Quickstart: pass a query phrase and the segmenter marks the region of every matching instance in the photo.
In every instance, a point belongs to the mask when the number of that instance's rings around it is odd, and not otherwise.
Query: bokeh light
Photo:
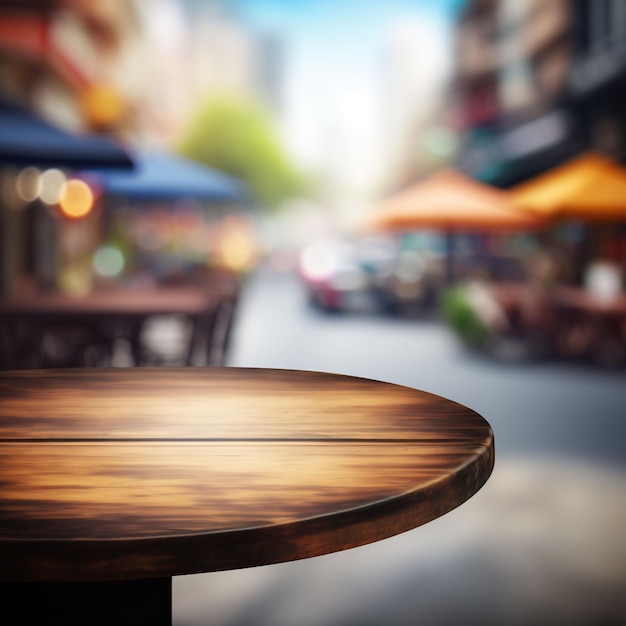
[[[311,244],[303,249],[300,260],[301,270],[304,276],[311,280],[324,280],[330,276],[340,262],[340,256],[339,249],[330,242],[321,241]]]
[[[93,193],[88,184],[81,180],[77,179],[70,179],[63,185],[59,204],[62,211],[65,216],[76,219],[84,217],[92,210],[94,203],[94,198]]]
[[[124,255],[118,247],[111,245],[104,245],[95,252],[93,259],[93,267],[96,273],[105,277],[114,277],[121,274],[125,266],[125,262]]]
[[[236,271],[247,271],[254,265],[256,254],[255,246],[249,234],[243,230],[233,228],[224,235],[220,243],[218,251],[221,263],[227,268]]]
[[[42,185],[42,178],[39,169],[33,166],[22,169],[16,178],[16,189],[19,196],[24,202],[32,202],[37,199],[41,191]]]
[[[41,176],[41,186],[39,196],[42,201],[49,205],[54,205],[60,202],[64,188],[64,184],[68,181],[65,175],[61,170],[53,168],[45,171]]]

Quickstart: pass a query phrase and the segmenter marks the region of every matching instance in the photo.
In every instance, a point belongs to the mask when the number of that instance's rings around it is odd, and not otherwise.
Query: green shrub
[[[467,346],[471,348],[478,348],[482,346],[487,337],[488,333],[486,327],[480,319],[462,287],[452,287],[443,293],[440,300],[440,306],[443,316],[446,321]]]

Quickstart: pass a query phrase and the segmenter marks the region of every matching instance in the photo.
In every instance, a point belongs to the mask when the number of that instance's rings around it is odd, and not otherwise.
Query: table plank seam
[[[231,438],[227,437],[219,438],[184,437],[180,438],[144,437],[78,438],[70,437],[66,438],[0,438],[0,444],[17,444],[32,443],[53,444],[76,443],[95,443],[99,444],[114,443],[237,443],[313,443],[360,444],[388,444],[443,443],[447,444],[466,443],[467,439],[459,438],[376,438],[338,438],[334,437],[306,438]]]

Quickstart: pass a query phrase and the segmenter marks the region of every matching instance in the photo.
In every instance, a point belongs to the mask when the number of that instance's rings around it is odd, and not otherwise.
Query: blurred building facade
[[[196,101],[213,93],[227,91],[261,99],[275,112],[280,108],[281,78],[281,43],[268,35],[256,36],[229,9],[226,2],[201,2],[187,0],[0,0],[0,92],[68,130],[101,132],[141,146],[171,147],[179,139]]]
[[[450,161],[456,148],[456,135],[452,131],[448,122],[450,103],[449,83],[451,67],[448,42],[450,34],[448,24],[431,19],[421,20],[405,20],[394,23],[390,26],[386,35],[381,66],[382,71],[381,90],[384,94],[383,115],[384,142],[380,150],[385,163],[382,186],[385,190],[401,188],[413,180],[438,169]]]
[[[612,156],[622,162],[626,162],[626,3],[620,0],[574,0],[574,62],[569,77],[569,88],[578,108],[586,133],[585,139],[588,145]]]
[[[74,131],[96,131],[123,138],[134,138],[140,135],[147,120],[144,101],[145,62],[147,57],[137,5],[134,1],[114,0],[91,2],[84,0],[30,0],[26,2],[2,0],[0,4],[0,89],[4,95],[25,105],[56,124]]]
[[[626,76],[626,4],[620,0],[471,0],[459,14],[456,33],[455,122],[460,138],[457,166],[467,173],[499,186],[510,186],[557,165],[586,148],[598,149],[621,161],[626,157],[624,91]]]
[[[282,38],[270,32],[253,32],[233,4],[223,0],[180,0],[179,4],[184,14],[187,43],[186,55],[190,79],[189,102],[195,103],[214,94],[226,93],[260,101],[276,118],[281,111],[282,103],[284,52]]]

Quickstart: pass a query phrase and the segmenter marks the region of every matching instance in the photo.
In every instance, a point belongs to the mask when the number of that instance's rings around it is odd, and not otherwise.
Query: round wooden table
[[[387,383],[326,373],[242,368],[124,368],[0,372],[0,610],[18,622],[40,621],[53,612],[67,623],[171,623],[171,576],[261,565],[316,556],[362,545],[401,533],[443,515],[472,496],[486,482],[494,463],[493,433],[486,421],[472,410],[436,395]]]

